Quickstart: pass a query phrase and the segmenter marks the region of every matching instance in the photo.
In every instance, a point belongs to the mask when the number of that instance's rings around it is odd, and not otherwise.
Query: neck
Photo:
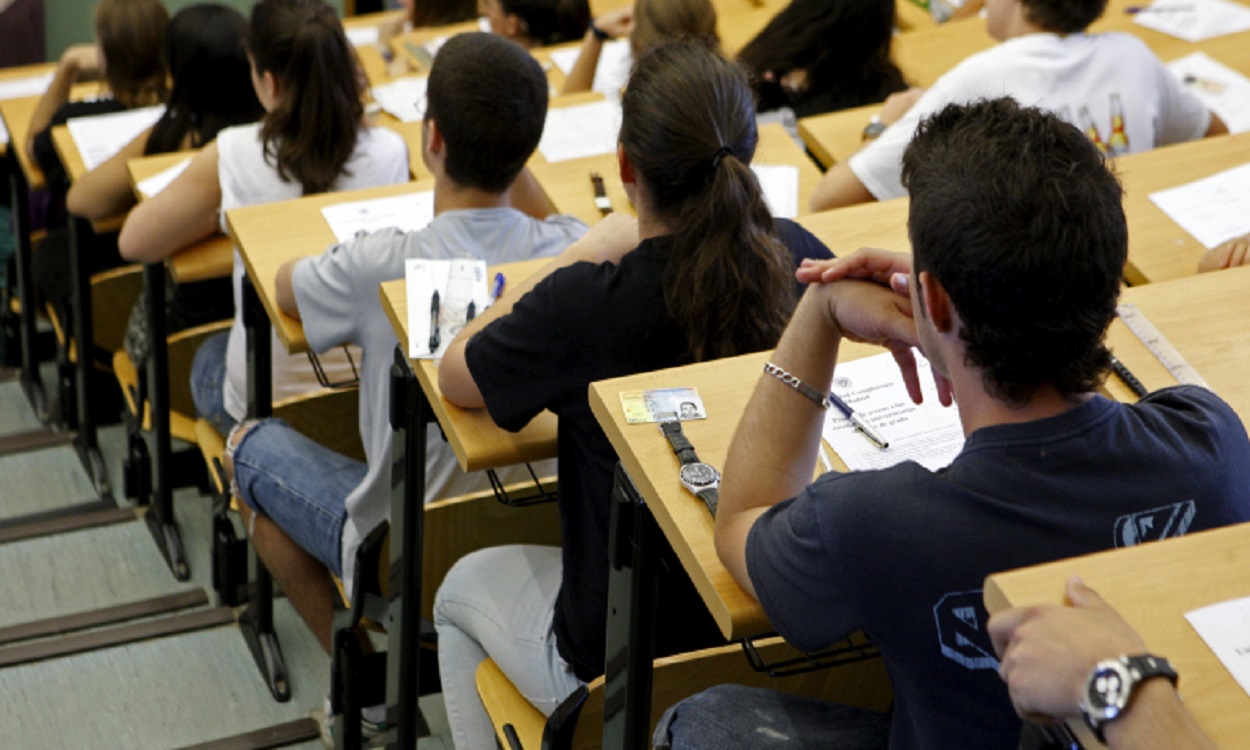
[[[972,378],[956,378],[953,385],[956,402],[959,406],[961,423],[966,437],[978,429],[995,425],[1025,423],[1059,415],[1083,404],[1093,397],[1094,393],[1083,393],[1070,396],[1061,395],[1051,384],[1042,385],[1024,404],[1018,406],[1005,403],[986,391],[978,371],[968,371]]]
[[[434,212],[436,216],[446,211],[485,208],[507,207],[509,204],[507,191],[500,193],[493,193],[474,188],[463,187],[446,178],[436,178],[434,194]]]

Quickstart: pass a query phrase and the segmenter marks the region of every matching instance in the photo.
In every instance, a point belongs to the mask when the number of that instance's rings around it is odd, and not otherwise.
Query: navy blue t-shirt
[[[1009,748],[1017,745],[1021,728],[997,671],[998,662],[984,625],[988,617],[982,601],[983,579],[992,573],[1250,520],[1250,443],[1240,420],[1222,400],[1203,388],[1184,386],[1158,391],[1129,406],[1097,397],[1061,415],[1028,423],[990,426],[974,432],[950,467],[934,473],[910,461],[884,470],[826,475],[797,496],[771,509],[752,527],[747,546],[748,571],[760,600],[777,631],[797,647],[813,651],[863,629],[885,656],[896,698],[890,748]]]
[[[560,654],[586,682],[603,674],[608,571],[607,544],[613,468],[619,459],[588,405],[588,384],[599,380],[671,367],[687,362],[685,337],[666,311],[661,280],[670,254],[679,250],[668,236],[645,241],[616,264],[578,263],[553,273],[517,302],[512,312],[479,332],[467,345],[465,359],[493,420],[504,429],[519,430],[545,409],[559,416],[558,436],[560,517],[562,525],[563,577],[553,625]],[[666,620],[681,621],[708,615],[689,580],[661,581],[661,601]],[[803,258],[832,258],[827,248],[809,232],[790,221],[777,220],[777,233],[797,264]],[[692,648],[682,627],[660,632],[657,655]]]

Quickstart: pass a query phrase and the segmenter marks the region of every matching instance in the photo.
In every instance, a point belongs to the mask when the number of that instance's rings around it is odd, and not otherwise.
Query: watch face
[[[1132,681],[1125,666],[1118,661],[1105,661],[1099,663],[1090,677],[1087,687],[1085,703],[1090,714],[1105,719],[1113,719],[1122,711],[1127,704],[1132,687]]]
[[[695,463],[682,466],[680,470],[680,479],[686,484],[696,488],[700,488],[710,486],[718,481],[719,473],[715,468],[705,463]]]

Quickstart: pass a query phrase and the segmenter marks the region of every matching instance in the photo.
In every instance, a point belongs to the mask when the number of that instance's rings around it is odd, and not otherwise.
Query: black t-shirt
[[[669,252],[679,252],[668,236],[645,241],[616,264],[577,263],[550,275],[519,301],[511,313],[488,326],[471,340],[466,350],[466,361],[494,421],[504,429],[519,430],[545,409],[558,415],[559,495],[563,548],[563,581],[555,612],[554,627],[560,654],[586,682],[604,673],[607,584],[607,546],[612,476],[617,457],[588,404],[588,385],[594,381],[675,366],[686,360],[684,337],[666,311],[661,282]],[[688,579],[674,570],[675,576],[662,577],[660,602],[666,618],[680,622],[688,617],[710,619]],[[778,234],[795,259],[832,257],[826,247],[806,230],[789,221],[777,220]],[[658,633],[657,653],[673,653],[686,647],[687,628],[674,628]]]
[[[123,111],[125,107],[110,97],[96,100],[70,102],[63,105],[57,110],[47,128],[34,136],[33,149],[38,164],[44,176],[50,200],[47,224],[49,228],[61,227],[66,223],[65,200],[70,184],[66,171],[56,151],[51,132],[53,127],[66,124],[67,119],[107,114]]]
[[[748,571],[761,603],[778,632],[799,648],[814,650],[832,644],[855,630],[864,630],[884,655],[896,696],[890,748],[1009,748],[1017,746],[1022,725],[1013,710],[985,624],[988,617],[982,599],[983,580],[988,574],[1250,520],[1250,444],[1240,420],[1224,402],[1205,389],[1184,386],[1158,391],[1129,406],[1097,397],[1063,414],[1033,422],[997,425],[975,430],[950,466],[934,473],[910,461],[884,470],[825,475],[797,496],[770,509],[752,527],[747,546]]]

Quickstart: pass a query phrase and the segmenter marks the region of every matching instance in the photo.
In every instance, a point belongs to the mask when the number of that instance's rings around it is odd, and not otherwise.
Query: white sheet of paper
[[[1157,0],[1134,15],[1134,22],[1145,27],[1191,42],[1195,42],[1250,29],[1250,9],[1238,4],[1224,0]]]
[[[139,182],[137,186],[140,193],[144,196],[150,198],[161,192],[189,166],[192,158],[188,157],[163,171]]]
[[[1245,691],[1250,695],[1250,596],[1206,606],[1186,613],[1185,617]]]
[[[395,228],[404,232],[418,231],[429,224],[434,214],[434,198],[432,190],[405,195],[361,201],[342,203],[324,207],[320,210],[339,243],[344,242],[357,236],[388,228]]]
[[[1150,194],[1150,199],[1173,220],[1207,248],[1211,249],[1225,241],[1250,232],[1250,163],[1187,184]]]
[[[917,351],[916,358],[924,399],[920,406],[911,401],[893,357],[888,353],[837,364],[832,390],[881,433],[890,444],[886,449],[879,449],[855,429],[836,407],[830,408],[822,432],[824,438],[851,470],[881,469],[911,459],[933,471],[947,466],[963,448],[964,439],[957,406],[943,407],[939,402],[929,362]]]
[[[0,100],[41,95],[47,89],[54,75],[50,73],[46,75],[33,76],[0,82]],[[0,145],[9,143],[9,134],[2,119],[0,119]]]
[[[345,34],[350,44],[354,47],[358,47],[376,44],[379,40],[379,30],[377,25],[360,27],[345,28]]]
[[[385,111],[403,122],[416,122],[422,120],[426,105],[426,94],[428,82],[427,77],[410,77],[399,79],[390,83],[372,87],[373,98]]]
[[[633,61],[629,41],[624,39],[606,41],[602,46],[591,90],[611,96],[618,96],[627,82]],[[550,57],[553,63],[567,76],[572,70],[581,52],[580,46],[552,51]]]
[[[1196,52],[1171,62],[1167,66],[1174,76],[1183,83],[1205,104],[1225,122],[1233,134],[1250,130],[1250,79],[1201,52]]]
[[[142,132],[156,123],[164,111],[163,105],[101,115],[69,119],[66,124],[88,172],[116,154]]]
[[[582,105],[549,109],[539,149],[545,159],[553,163],[578,158],[616,152],[622,112],[618,103],[609,100]]]
[[[467,322],[469,305],[471,301],[476,312],[484,311],[491,303],[487,283],[487,266],[485,261],[464,259],[450,260],[411,259],[405,262],[408,309],[408,357],[415,359],[440,359],[447,347]],[[431,341],[432,324],[435,316],[434,297],[437,292],[438,342]],[[430,343],[436,343],[436,347],[431,351]]]
[[[798,191],[799,169],[792,165],[772,165],[757,164],[751,166],[758,179],[768,204],[774,217],[793,219],[798,216]]]

